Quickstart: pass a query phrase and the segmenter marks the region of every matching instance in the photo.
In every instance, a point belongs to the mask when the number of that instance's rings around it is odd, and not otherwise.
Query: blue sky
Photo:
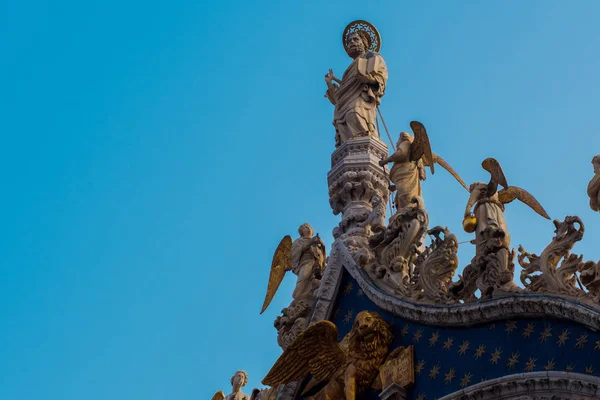
[[[300,223],[310,222],[330,246],[332,228],[339,222],[329,209],[326,178],[333,146],[332,107],[324,97],[324,74],[332,67],[339,77],[349,62],[339,39],[344,26],[353,19],[367,19],[379,28],[390,76],[381,108],[394,137],[414,119],[425,123],[434,149],[469,182],[488,179],[479,163],[491,155],[501,162],[509,182],[532,192],[554,219],[577,214],[587,223],[585,237],[572,251],[599,260],[600,216],[589,209],[585,188],[592,175],[591,157],[600,152],[597,117],[600,106],[600,28],[597,23],[598,1],[380,1],[281,2],[109,1],[99,2],[47,1],[5,3],[0,24],[0,104],[0,175],[5,189],[0,199],[0,398],[9,400],[208,399],[217,389],[229,389],[229,377],[239,368],[251,374],[247,392],[259,383],[279,354],[273,319],[290,300],[295,278],[288,276],[267,312],[259,316],[274,248],[284,234],[295,234]],[[462,241],[472,238],[460,229],[467,193],[442,169],[424,183],[424,194],[432,225],[447,225]],[[510,203],[506,213],[514,247],[520,244],[538,254],[553,236],[553,225],[522,204]],[[474,249],[468,243],[460,248],[461,268],[469,262]]]

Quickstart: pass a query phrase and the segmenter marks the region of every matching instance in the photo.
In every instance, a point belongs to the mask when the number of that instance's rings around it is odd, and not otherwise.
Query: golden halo
[[[379,33],[375,27],[370,23],[364,20],[357,20],[352,22],[347,25],[343,32],[342,39],[343,45],[346,52],[348,53],[347,43],[347,39],[350,34],[360,31],[364,33],[367,38],[369,42],[369,46],[368,51],[379,52],[381,45],[381,38]]]

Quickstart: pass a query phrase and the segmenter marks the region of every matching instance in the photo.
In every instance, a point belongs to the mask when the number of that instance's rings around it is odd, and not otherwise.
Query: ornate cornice
[[[420,304],[387,294],[370,282],[363,270],[354,260],[342,241],[338,240],[333,245],[328,266],[330,275],[327,280],[323,280],[320,290],[323,293],[337,293],[338,288],[331,288],[326,286],[334,283],[339,284],[343,266],[357,282],[368,298],[376,305],[382,309],[402,318],[429,325],[454,327],[459,326],[470,326],[500,320],[531,317],[549,317],[573,321],[581,324],[592,330],[600,330],[600,311],[586,304],[582,304],[574,300],[558,296],[543,294],[520,294],[488,300],[482,300],[471,303],[446,306],[442,305]],[[331,309],[330,307],[326,318],[330,317]]]
[[[555,371],[535,372],[510,375],[477,384],[445,396],[439,400],[560,400],[590,400],[600,398],[600,378],[588,375]]]

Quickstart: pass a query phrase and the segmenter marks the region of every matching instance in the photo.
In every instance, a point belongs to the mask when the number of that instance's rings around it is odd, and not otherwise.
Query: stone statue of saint
[[[600,212],[600,155],[596,155],[592,160],[595,175],[590,181],[587,189],[587,193],[590,198],[590,202],[589,203],[592,210]]]
[[[376,121],[376,108],[385,92],[386,82],[388,78],[388,71],[383,57],[372,48],[379,48],[379,38],[373,25],[358,25],[359,27],[353,30],[349,29],[354,23],[347,27],[343,38],[346,51],[353,61],[344,73],[341,80],[334,77],[332,69],[324,76],[328,89],[325,95],[335,107],[333,124],[336,130],[336,148],[353,137],[377,136]],[[376,46],[374,46],[373,34],[377,34],[376,40]]]
[[[241,388],[247,384],[248,380],[248,376],[246,372],[242,370],[238,370],[232,377],[230,381],[232,386],[232,391],[229,395],[225,396],[223,392],[221,391],[216,392],[213,396],[213,400],[251,400],[250,396],[247,395],[241,392]]]

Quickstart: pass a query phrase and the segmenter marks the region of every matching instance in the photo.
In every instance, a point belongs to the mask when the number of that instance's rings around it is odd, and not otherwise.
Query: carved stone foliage
[[[524,285],[527,292],[559,294],[578,297],[584,292],[576,286],[577,278],[576,273],[584,257],[569,253],[573,245],[583,237],[584,229],[582,221],[577,217],[567,216],[563,222],[555,220],[555,235],[550,243],[543,251],[540,256],[526,252],[523,246],[519,246],[520,253],[518,257],[519,263],[523,269],[521,273],[521,281]]]
[[[598,308],[594,308],[582,305],[582,301],[576,302],[570,302],[556,296],[531,296],[517,295],[498,298],[482,302],[474,302],[466,304],[450,306],[431,305],[403,298],[383,288],[376,282],[367,278],[365,269],[357,264],[343,243],[339,241],[333,244],[327,270],[327,279],[322,281],[320,292],[331,293],[338,293],[343,270],[347,270],[356,281],[364,294],[379,308],[401,318],[426,324],[441,326],[463,327],[481,324],[486,322],[534,316],[543,316],[574,321],[593,330],[600,330],[600,320]],[[326,301],[321,309],[326,312],[319,314],[327,318],[331,317],[331,301]]]
[[[513,260],[515,256],[514,248],[510,253],[503,244],[501,238],[495,237],[492,230],[481,232],[485,239],[484,243],[480,246],[480,253],[473,258],[470,264],[465,267],[458,281],[451,284],[449,289],[453,297],[464,302],[469,302],[479,300],[476,296],[476,291],[479,290],[481,294],[480,298],[488,298],[494,295],[498,296],[504,293],[516,293],[521,290],[514,284],[514,270],[515,266]]]
[[[455,236],[446,229],[439,226],[427,231],[428,221],[428,215],[423,207],[421,199],[415,196],[411,205],[398,212],[391,220],[386,230],[379,233],[370,238],[370,246],[374,256],[372,261],[363,267],[376,285],[390,293],[419,302],[428,303],[452,304],[458,302],[450,295],[448,290],[458,263],[457,251],[458,247],[458,242]],[[424,246],[426,232],[431,236],[431,246]]]
[[[348,239],[352,237],[358,237],[361,241],[360,246],[365,245],[367,239],[374,227],[380,227],[382,210],[385,218],[385,207],[389,196],[388,181],[383,168],[378,165],[378,161],[387,154],[387,146],[375,137],[367,137],[350,140],[341,145],[332,155],[332,168],[328,175],[330,205],[335,215],[342,214],[342,220],[338,227],[334,229],[334,237]]]
[[[412,279],[411,285],[412,299],[421,302],[443,304],[452,304],[456,302],[449,292],[449,288],[452,282],[452,278],[458,266],[458,241],[455,235],[451,233],[448,229],[437,226],[427,232],[432,237],[432,243],[426,249],[417,259]]]
[[[427,230],[428,216],[419,197],[414,196],[413,203],[394,215],[387,229],[370,238],[369,242],[374,258],[365,268],[373,280],[379,285],[392,292],[410,298],[411,288],[411,283],[415,263],[424,242],[424,236]]]
[[[280,347],[285,350],[294,339],[306,328],[313,303],[306,300],[294,300],[289,307],[283,309],[281,316],[275,317],[274,326],[278,330],[277,341]]]

